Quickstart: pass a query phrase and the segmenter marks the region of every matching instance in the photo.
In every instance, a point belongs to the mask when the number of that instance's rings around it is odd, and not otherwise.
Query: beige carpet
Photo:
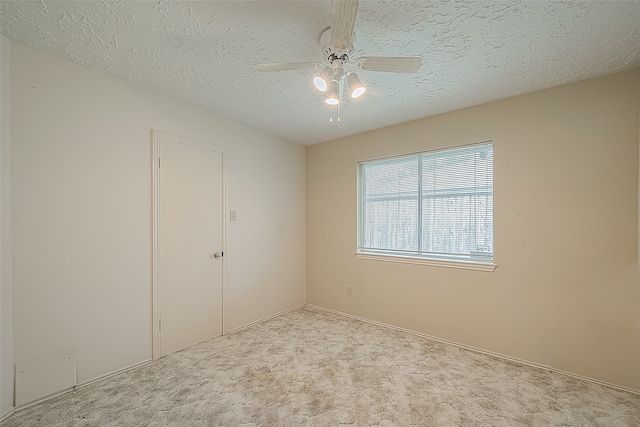
[[[510,362],[332,314],[307,308],[297,310],[238,332],[206,342],[137,369],[113,377],[17,412],[1,426],[18,426],[387,426],[640,426],[640,396],[582,381],[558,374]]]

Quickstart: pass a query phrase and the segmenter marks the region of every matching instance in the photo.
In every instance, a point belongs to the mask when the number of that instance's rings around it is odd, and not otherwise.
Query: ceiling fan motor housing
[[[337,49],[330,43],[331,39],[331,27],[328,27],[322,31],[319,41],[322,48],[323,59],[333,66],[335,61],[340,61],[335,65],[342,65],[348,62],[354,53],[354,44],[345,49]]]

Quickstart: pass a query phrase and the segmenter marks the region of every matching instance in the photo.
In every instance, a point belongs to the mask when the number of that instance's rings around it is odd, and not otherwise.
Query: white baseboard
[[[124,372],[135,369],[153,362],[153,360],[151,359],[105,374],[72,387],[66,388],[57,392],[29,402],[23,405],[14,407],[11,411],[1,418],[0,417],[0,422],[10,417],[13,413],[27,408],[42,402],[76,390],[87,386]],[[234,329],[227,332],[227,334],[236,332],[277,317],[282,315],[299,309],[305,306],[305,304],[300,304],[291,308],[257,320],[248,324]]]
[[[357,316],[331,309],[311,304],[301,304],[294,307],[260,319],[243,326],[228,331],[227,334],[234,333],[304,307],[332,313],[337,315],[390,329],[395,330],[468,350],[540,369],[557,373],[563,375],[638,395],[640,395],[640,391],[633,389],[609,383],[548,366],[488,351],[407,329]],[[149,360],[101,376],[85,382],[76,386],[42,398],[24,405],[11,409],[8,413],[0,417],[0,423],[4,421],[15,413],[42,402],[64,394],[95,383],[124,372],[144,366],[153,362],[150,358]]]
[[[0,418],[0,423],[1,423],[10,417],[15,412],[15,408],[12,408],[5,414],[1,417]]]
[[[125,368],[108,373],[72,387],[67,388],[41,398],[19,406],[16,406],[12,412],[18,412],[35,405],[70,392],[74,392],[78,389],[109,378],[114,376],[140,367],[148,364],[153,361],[150,359],[139,363],[135,364]],[[1,419],[0,422],[8,417],[7,415]]]
[[[228,334],[234,333],[252,326],[269,320],[299,309],[307,305],[305,304],[301,304],[277,313],[260,319],[239,327],[230,330],[225,333]]]
[[[602,381],[570,372],[554,368],[550,366],[528,361],[497,353],[462,344],[415,331],[380,322],[342,312],[311,304],[305,304],[306,307],[328,312],[356,320],[414,335],[431,340],[454,346],[475,352],[502,359],[544,370],[553,372],[574,378],[586,381],[619,390],[635,394],[640,396],[640,390],[633,389]]]
[[[100,376],[93,379],[87,381],[75,387],[76,389],[84,387],[111,377],[140,367],[150,364],[154,360],[150,359],[143,361],[129,366]]]

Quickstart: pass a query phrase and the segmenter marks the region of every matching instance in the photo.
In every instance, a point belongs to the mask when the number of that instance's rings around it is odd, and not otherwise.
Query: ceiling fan
[[[416,73],[422,65],[422,58],[418,56],[404,57],[365,56],[353,59],[354,51],[354,30],[359,0],[332,0],[331,15],[331,25],[323,30],[320,36],[323,62],[264,63],[255,65],[255,70],[263,72],[315,69],[319,72],[314,77],[313,84],[319,91],[327,93],[326,103],[330,105],[339,105],[345,81],[349,89],[349,95],[353,98],[357,98],[363,95],[366,90],[357,73],[345,71],[345,67],[354,67],[360,70],[369,71],[404,73]]]

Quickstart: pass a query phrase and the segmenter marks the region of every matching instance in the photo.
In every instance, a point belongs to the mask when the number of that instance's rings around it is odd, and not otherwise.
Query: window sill
[[[452,260],[431,259],[427,258],[382,254],[377,254],[360,252],[356,252],[355,254],[357,258],[361,259],[378,261],[402,263],[420,265],[424,265],[438,267],[471,270],[493,272],[497,267],[497,265],[489,262],[456,261]]]

